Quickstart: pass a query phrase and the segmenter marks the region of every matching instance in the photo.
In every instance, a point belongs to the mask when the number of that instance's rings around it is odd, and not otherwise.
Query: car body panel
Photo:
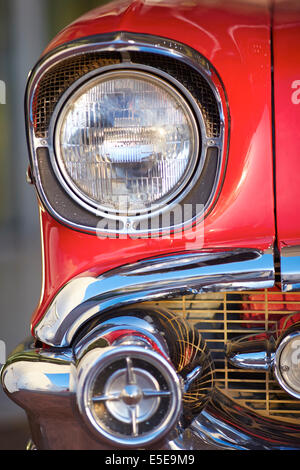
[[[67,42],[84,37],[118,31],[149,34],[181,42],[197,50],[212,63],[223,82],[227,96],[230,113],[230,137],[226,172],[219,198],[204,222],[204,239],[193,245],[193,249],[222,249],[246,247],[264,250],[274,245],[275,233],[273,186],[271,83],[270,16],[267,1],[254,2],[188,1],[165,1],[145,0],[130,2],[114,2],[87,14],[67,28],[52,41],[45,54]],[[175,240],[171,238],[149,239],[100,239],[95,236],[77,232],[58,223],[41,207],[41,218],[43,245],[43,289],[40,303],[33,315],[33,327],[40,320],[54,295],[73,277],[89,273],[92,265],[93,274],[98,275],[115,267],[153,256],[191,249],[191,243],[184,237]]]

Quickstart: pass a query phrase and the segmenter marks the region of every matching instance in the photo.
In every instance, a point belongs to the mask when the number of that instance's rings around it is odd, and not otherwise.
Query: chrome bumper
[[[33,347],[32,338],[18,347],[16,352],[10,357],[2,372],[2,382],[5,390],[12,400],[24,409],[27,413],[32,433],[32,440],[38,449],[75,449],[109,449],[106,445],[95,439],[85,426],[76,404],[76,385],[72,371],[75,366],[72,351],[68,348],[59,350],[52,348],[46,350]],[[257,415],[249,409],[243,408],[229,398],[220,390],[214,389],[210,399],[199,415],[183,433],[179,429],[175,429],[171,434],[155,445],[155,449],[169,450],[234,449],[250,450],[259,449],[300,449],[300,431],[299,426],[283,423]]]
[[[33,442],[40,449],[108,449],[107,443],[100,442],[86,427],[76,401],[77,383],[75,371],[76,361],[71,345],[79,330],[90,321],[112,310],[144,301],[193,293],[269,288],[274,285],[275,274],[272,250],[263,253],[257,250],[240,249],[228,251],[181,253],[143,261],[114,270],[99,277],[82,277],[74,279],[59,292],[35,330],[36,338],[49,346],[45,348],[35,348],[32,344],[32,338],[18,348],[8,360],[2,371],[2,382],[7,395],[26,411],[30,422]],[[215,387],[201,412],[184,431],[178,427],[151,448],[175,450],[227,449],[300,449],[300,427],[257,415],[249,409],[243,408]]]

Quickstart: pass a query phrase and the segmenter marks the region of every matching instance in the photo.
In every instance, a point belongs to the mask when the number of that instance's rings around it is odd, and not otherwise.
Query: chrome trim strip
[[[237,249],[233,251],[223,251],[180,253],[169,256],[145,260],[110,271],[97,278],[91,277],[80,277],[72,280],[64,286],[54,299],[42,319],[36,326],[34,332],[37,338],[44,343],[54,346],[63,347],[69,346],[77,332],[85,323],[96,316],[109,310],[144,301],[165,297],[208,292],[259,289],[273,287],[275,277],[272,249],[264,253],[258,250],[242,249]]]
[[[288,246],[281,249],[280,257],[281,271],[281,287],[283,292],[286,292],[300,290],[300,246]]]
[[[40,60],[30,75],[27,86],[25,107],[26,113],[28,145],[33,167],[32,171],[38,195],[48,212],[62,224],[84,232],[95,233],[97,228],[75,223],[61,216],[51,205],[43,188],[39,171],[37,156],[37,148],[46,147],[52,152],[53,145],[51,132],[47,139],[36,138],[34,133],[32,112],[35,93],[42,77],[52,66],[69,57],[89,52],[119,51],[123,58],[123,67],[127,68],[131,64],[128,60],[128,51],[134,51],[145,52],[163,55],[177,59],[194,69],[204,77],[208,83],[215,96],[218,107],[220,119],[220,138],[209,138],[205,135],[201,118],[199,124],[205,149],[216,146],[221,155],[218,167],[218,176],[215,181],[212,193],[199,217],[203,217],[204,212],[210,205],[215,194],[221,176],[221,161],[227,157],[228,149],[224,149],[225,127],[225,107],[226,109],[226,119],[230,120],[228,103],[223,84],[215,69],[200,53],[188,46],[168,39],[155,36],[124,32],[117,32],[90,37],[65,44],[52,51]],[[144,236],[142,232],[134,229],[134,223],[128,218],[130,226],[128,231],[127,219],[123,217],[124,230],[112,230],[101,228],[101,233],[131,233],[137,236]],[[196,220],[198,216],[177,226],[176,229],[181,229],[183,225],[188,226]],[[150,70],[152,68],[139,64],[133,64],[136,69]],[[58,172],[57,165],[52,155],[53,167],[57,177]],[[167,74],[155,68],[157,74],[166,78]],[[156,210],[150,217],[158,216],[163,210]],[[203,161],[203,149],[198,158]],[[100,70],[113,69],[119,67],[106,67]],[[113,219],[112,215],[106,214],[106,219]],[[82,200],[79,204],[88,209]],[[178,82],[169,76],[171,82]],[[79,205],[76,194],[73,197]],[[162,231],[170,229],[170,227],[164,227]],[[101,212],[97,211],[97,215],[101,216]],[[186,89],[185,95],[190,94]],[[199,109],[198,117],[202,114]],[[220,90],[224,96],[222,100]],[[228,140],[230,130],[228,126]],[[56,108],[54,115],[58,112]],[[80,78],[76,83],[80,83]],[[190,188],[189,184],[186,189]]]

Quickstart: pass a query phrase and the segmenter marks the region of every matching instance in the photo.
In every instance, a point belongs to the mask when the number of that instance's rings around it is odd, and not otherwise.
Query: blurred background
[[[30,317],[39,299],[41,284],[40,242],[38,212],[34,189],[26,183],[25,175],[28,164],[28,159],[25,135],[23,106],[26,81],[29,72],[50,40],[63,28],[82,14],[109,1],[93,0],[0,0],[0,80],[6,83],[6,104],[0,104],[0,319],[0,340],[5,341],[8,355],[29,333]],[[0,449],[24,449],[30,433],[27,426],[25,413],[8,399],[1,388],[0,393]]]

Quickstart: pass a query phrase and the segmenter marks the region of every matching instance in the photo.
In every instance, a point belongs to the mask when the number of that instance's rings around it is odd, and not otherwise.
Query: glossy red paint
[[[300,119],[300,2],[287,0],[275,2],[273,35],[274,41],[274,84],[275,106],[274,112],[276,117],[275,125],[276,183],[277,215],[279,248],[288,245],[300,245],[300,182],[299,178],[300,170],[300,141],[299,137]]]
[[[166,37],[187,44],[200,52],[214,65],[224,84],[227,94],[231,117],[231,134],[226,175],[220,196],[214,208],[204,221],[204,240],[193,245],[193,249],[248,247],[265,249],[273,245],[275,232],[274,223],[271,124],[271,90],[270,17],[267,0],[255,5],[249,1],[222,1],[146,0],[132,2],[118,1],[89,13],[67,28],[51,43],[47,51],[68,41],[91,35],[117,31],[137,32]],[[160,254],[192,249],[186,238],[174,240],[170,239],[124,240],[112,239],[100,240],[94,236],[76,232],[57,223],[41,207],[41,217],[44,251],[44,285],[40,304],[33,316],[33,326],[39,321],[56,292],[71,278],[89,272],[99,274],[120,265]]]

